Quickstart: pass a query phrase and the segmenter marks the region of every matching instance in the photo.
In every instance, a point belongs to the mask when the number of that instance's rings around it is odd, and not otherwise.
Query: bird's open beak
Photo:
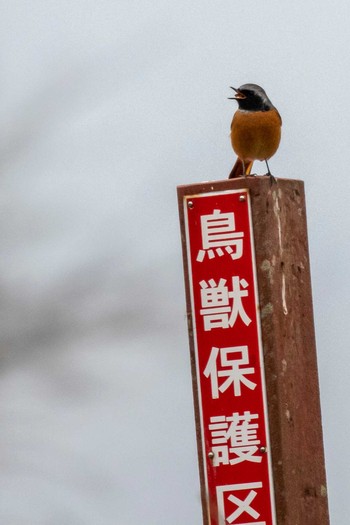
[[[232,88],[236,93],[234,97],[228,97],[228,99],[237,100],[241,99],[245,99],[247,97],[237,89],[231,86],[231,90]]]

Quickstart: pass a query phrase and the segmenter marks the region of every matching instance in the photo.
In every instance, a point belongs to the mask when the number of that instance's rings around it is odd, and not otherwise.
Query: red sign
[[[204,472],[208,509],[208,524],[213,525],[276,525],[268,429],[268,423],[255,264],[249,193],[247,189],[219,192],[184,197],[184,206],[194,341]]]

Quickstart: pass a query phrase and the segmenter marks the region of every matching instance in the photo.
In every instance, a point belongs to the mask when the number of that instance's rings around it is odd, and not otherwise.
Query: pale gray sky
[[[346,173],[350,133],[349,85],[350,77],[349,1],[244,2],[236,0],[189,2],[152,1],[12,0],[1,4],[1,157],[1,326],[2,352],[0,386],[0,522],[6,525],[156,525],[201,524],[201,517],[179,232],[175,188],[179,184],[226,178],[235,159],[229,143],[229,126],[235,106],[228,86],[252,82],[262,85],[283,117],[282,145],[270,164],[275,176],[305,179],[330,510],[333,525],[344,525],[349,518],[350,455],[348,450],[350,381],[349,276],[349,207],[350,179]],[[256,165],[254,171],[263,172],[265,167]]]

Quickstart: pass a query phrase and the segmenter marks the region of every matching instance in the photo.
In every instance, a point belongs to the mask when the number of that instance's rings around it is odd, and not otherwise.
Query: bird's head
[[[240,109],[250,111],[268,111],[274,107],[269,99],[266,94],[263,88],[255,84],[244,84],[237,89],[232,87],[231,87],[235,92],[234,97],[227,97],[230,99],[237,100]]]

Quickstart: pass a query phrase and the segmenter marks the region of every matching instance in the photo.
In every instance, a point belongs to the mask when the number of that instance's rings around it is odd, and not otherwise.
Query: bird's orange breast
[[[272,109],[268,111],[251,111],[237,110],[233,118],[231,126],[231,140],[232,146],[238,157],[244,161],[262,160],[269,159],[277,150],[280,142],[281,134],[281,117],[276,109]]]

